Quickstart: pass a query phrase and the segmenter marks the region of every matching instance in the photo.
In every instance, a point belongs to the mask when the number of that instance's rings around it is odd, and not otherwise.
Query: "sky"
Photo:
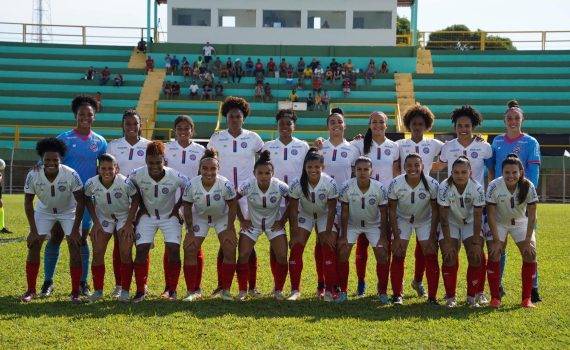
[[[476,1],[462,0],[419,0],[419,10],[418,27],[420,31],[431,31],[443,28],[453,24],[465,24],[471,29],[480,29],[488,31],[527,30],[570,30],[568,19],[570,12],[570,0],[480,0]],[[51,0],[51,24],[77,25],[120,26],[139,27],[146,26],[146,0]],[[10,1],[10,6],[2,6],[0,13],[0,22],[32,22],[33,0]],[[160,6],[159,15],[163,23],[162,30],[166,31],[166,6]],[[410,9],[399,9],[399,15],[409,17]],[[4,31],[5,26],[0,25],[0,31]],[[303,0],[298,0],[301,5]]]

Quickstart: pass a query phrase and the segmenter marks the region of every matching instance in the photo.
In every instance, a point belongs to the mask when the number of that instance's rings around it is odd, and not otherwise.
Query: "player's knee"
[[[224,259],[229,260],[235,261],[236,255],[236,244],[228,242],[224,242],[222,246],[222,250]]]

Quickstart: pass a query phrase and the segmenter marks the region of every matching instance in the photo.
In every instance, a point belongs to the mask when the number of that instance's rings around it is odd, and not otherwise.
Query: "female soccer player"
[[[212,148],[218,151],[220,175],[228,179],[235,190],[243,183],[249,179],[253,171],[256,156],[261,150],[263,146],[263,142],[257,133],[244,129],[243,126],[245,120],[249,114],[250,108],[248,102],[242,98],[230,96],[222,103],[221,112],[226,118],[228,129],[216,132],[211,137],[207,147]],[[249,287],[250,295],[256,297],[261,295],[256,288],[257,259],[255,249],[250,256],[249,278]],[[218,253],[218,286],[213,294],[217,294],[221,292],[221,264],[224,259],[221,250]],[[238,203],[245,217],[248,218],[247,205],[247,200],[243,197]]]
[[[84,202],[83,185],[77,172],[61,163],[66,153],[66,146],[64,142],[55,138],[41,139],[37,144],[36,149],[43,163],[38,170],[33,170],[28,173],[25,184],[25,212],[30,228],[30,232],[27,238],[28,253],[26,263],[27,290],[20,299],[24,302],[30,302],[36,295],[36,281],[40,263],[40,253],[43,242],[48,237],[54,225],[59,223],[67,239],[70,254],[71,294],[71,302],[80,302],[80,279],[82,271],[80,250],[81,236],[79,231],[84,209]],[[38,199],[35,208],[33,202],[36,195]]]
[[[436,171],[440,170],[440,163],[433,163],[435,157],[439,157],[443,143],[436,139],[428,139],[424,137],[424,133],[430,131],[435,118],[429,107],[417,104],[408,109],[403,116],[403,122],[405,127],[411,134],[411,139],[401,139],[397,141],[400,153],[400,165],[401,173],[405,173],[403,164],[406,156],[411,153],[417,153],[422,157],[422,161],[424,165],[424,174],[428,177],[434,165]],[[414,278],[412,281],[412,288],[417,291],[418,296],[426,296],[425,290],[422,281],[425,268],[425,263],[420,245],[416,242],[414,254],[415,260]]]
[[[339,244],[338,259],[338,265],[339,283],[341,292],[337,301],[341,302],[347,300],[347,289],[349,270],[349,258],[352,247],[356,242],[358,236],[364,234],[373,247],[377,262],[376,268],[378,279],[378,295],[381,302],[386,305],[389,301],[386,293],[389,273],[389,259],[387,229],[387,191],[379,181],[371,179],[372,171],[372,161],[366,157],[359,157],[355,163],[356,178],[348,179],[340,191],[339,198],[342,204],[341,215],[341,233],[338,240],[343,242]]]
[[[398,161],[400,156],[399,151],[398,144],[387,138],[385,134],[388,126],[388,118],[385,113],[378,111],[371,113],[369,119],[369,127],[363,139],[354,141],[353,144],[359,149],[360,155],[366,156],[370,158],[372,162],[372,177],[381,183],[387,190],[392,179],[400,174],[399,171]],[[365,294],[365,281],[366,267],[368,255],[368,242],[365,235],[359,235],[357,240],[356,249],[356,257],[355,262],[358,279],[357,296],[362,298]]]
[[[107,152],[114,156],[120,175],[128,176],[134,169],[147,165],[145,163],[145,155],[147,146],[150,141],[141,136],[141,118],[137,111],[133,109],[126,109],[123,114],[122,121],[123,137],[109,142]],[[114,234],[113,263],[113,267],[116,285],[111,295],[115,297],[119,297],[121,292],[121,284],[126,281],[121,282],[122,277],[122,264],[130,264],[132,271],[132,258],[129,253],[128,260],[122,262],[120,251],[120,241],[118,236]],[[123,257],[128,257],[125,253]],[[129,246],[132,247],[132,241]]]
[[[131,198],[140,204],[140,197],[134,185],[123,175],[118,173],[119,169],[115,158],[110,154],[103,154],[98,159],[98,175],[89,179],[85,185],[86,205],[95,224],[90,232],[93,248],[93,260],[91,268],[93,277],[94,291],[89,298],[93,302],[103,298],[104,277],[105,271],[104,258],[108,242],[112,236],[118,237],[117,241],[123,248],[119,258],[123,257],[123,262],[120,266],[119,273],[120,301],[129,301],[129,293],[132,276],[132,259],[131,254],[133,230],[133,224],[138,207],[134,205],[131,210]],[[121,280],[122,275],[126,278]]]
[[[499,265],[500,255],[505,246],[507,234],[510,234],[520,250],[523,262],[521,274],[522,278],[522,307],[529,308],[534,306],[531,300],[531,294],[533,279],[536,272],[536,245],[534,229],[536,222],[536,214],[538,199],[535,187],[524,175],[524,167],[520,159],[514,154],[509,154],[502,163],[502,176],[494,180],[489,184],[486,196],[488,211],[488,219],[491,233],[493,238],[489,245],[489,260],[487,272],[491,295],[491,307],[497,308],[501,305]]]
[[[200,174],[192,179],[186,188],[183,196],[184,210],[184,216],[187,230],[184,242],[184,274],[188,292],[185,301],[192,301],[200,299],[202,295],[199,289],[201,274],[198,270],[197,259],[198,253],[210,227],[216,230],[223,256],[223,260],[221,264],[221,275],[222,291],[215,296],[226,300],[233,300],[230,290],[236,267],[236,253],[237,241],[234,225],[237,203],[235,199],[236,194],[230,181],[219,174],[219,162],[214,150],[208,148],[200,160]]]
[[[76,96],[70,105],[76,121],[76,128],[61,134],[57,137],[67,145],[67,151],[63,159],[63,163],[78,172],[83,184],[90,178],[96,175],[97,167],[96,158],[107,151],[107,142],[103,137],[92,131],[92,127],[97,109],[97,102],[94,98],[87,96]],[[53,291],[53,278],[59,255],[59,248],[65,234],[57,223],[53,228],[44,253],[44,281],[41,291],[41,296],[48,297]],[[84,216],[82,222],[81,250],[82,274],[80,281],[80,290],[82,295],[89,295],[89,287],[87,282],[89,267],[89,249],[87,238],[92,223],[88,212],[84,210]]]
[[[541,161],[540,152],[540,146],[537,140],[533,137],[522,132],[522,124],[524,120],[524,114],[517,101],[513,100],[508,103],[504,118],[506,129],[505,134],[496,136],[492,141],[493,156],[487,161],[489,182],[498,177],[502,174],[501,168],[502,162],[508,154],[516,153],[523,164],[525,172],[525,177],[529,179],[537,189],[539,184],[540,165]],[[533,283],[531,298],[533,303],[541,301],[538,289],[538,271]],[[502,285],[502,278],[506,260],[506,250],[503,250],[501,257],[500,271],[501,279],[501,295],[505,294]]]
[[[462,241],[465,247],[468,261],[467,278],[467,304],[472,307],[477,307],[476,294],[481,288],[480,284],[484,282],[481,277],[481,259],[484,241],[481,233],[482,213],[485,202],[485,195],[482,185],[471,179],[471,168],[469,160],[465,156],[461,156],[454,161],[452,168],[452,175],[441,183],[439,187],[438,199],[440,220],[442,231],[439,238],[443,261],[442,272],[446,295],[446,306],[452,308],[457,306],[456,297],[456,291],[458,264],[458,254]]]
[[[336,181],[323,172],[325,164],[324,158],[316,148],[310,148],[305,158],[302,176],[290,186],[290,203],[289,207],[290,221],[293,227],[291,242],[291,249],[289,261],[289,269],[292,292],[288,300],[298,300],[300,296],[300,279],[303,266],[303,252],[311,231],[315,228],[321,245],[323,260],[324,283],[326,290],[324,297],[325,302],[336,300],[338,296],[336,290],[338,282],[335,247],[337,238],[337,229],[334,225],[336,211],[337,191]]]
[[[390,272],[393,295],[392,302],[397,305],[403,304],[403,296],[402,292],[404,269],[404,262],[407,248],[412,231],[416,233],[426,260],[426,275],[428,283],[428,303],[437,304],[436,298],[439,279],[439,269],[437,255],[437,237],[438,215],[437,196],[438,184],[435,179],[424,175],[421,157],[415,153],[407,155],[404,164],[405,174],[397,176],[391,183],[389,190],[389,220],[393,233],[392,249],[393,253]]]
[[[165,145],[160,141],[154,141],[148,144],[146,152],[146,162],[147,166],[136,169],[130,174],[128,179],[139,190],[146,213],[140,217],[136,230],[136,254],[134,264],[134,270],[137,290],[132,302],[142,302],[146,296],[145,288],[148,275],[148,266],[147,261],[150,248],[157,230],[160,229],[164,235],[165,245],[169,251],[168,262],[168,278],[169,300],[176,300],[176,290],[181,269],[180,254],[180,248],[182,221],[179,212],[181,200],[176,194],[178,189],[183,189],[188,182],[187,178],[175,170],[165,166]],[[131,204],[131,210],[135,210],[134,208],[137,204],[134,200]]]
[[[239,186],[237,200],[243,197],[247,198],[250,219],[245,219],[239,207],[237,213],[241,224],[241,228],[238,246],[238,256],[237,273],[239,288],[238,300],[245,300],[247,296],[247,288],[249,264],[248,265],[249,256],[259,236],[264,232],[270,242],[270,247],[274,261],[270,261],[274,280],[274,288],[273,295],[276,300],[283,300],[283,288],[288,271],[287,258],[287,241],[284,226],[288,218],[288,210],[280,211],[282,202],[288,202],[289,190],[288,185],[273,176],[274,172],[269,150],[264,150],[254,165],[254,173],[255,177]]]
[[[188,178],[191,179],[198,175],[199,171],[199,163],[205,151],[205,147],[192,140],[195,129],[195,125],[191,117],[187,115],[179,115],[174,122],[175,140],[166,144],[166,162],[167,166],[176,170]],[[166,285],[162,297],[168,297],[168,284],[167,261],[168,253],[166,250],[163,259],[163,265],[165,269],[165,279]],[[198,254],[198,269],[200,274],[203,272],[204,255],[201,249]],[[179,198],[182,195],[181,190],[176,193]]]

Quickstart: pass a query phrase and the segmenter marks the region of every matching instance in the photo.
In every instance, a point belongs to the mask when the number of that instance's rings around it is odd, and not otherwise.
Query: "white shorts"
[[[449,223],[450,236],[451,238],[463,241],[473,236],[473,223],[468,224],[459,226],[457,226],[451,223]],[[439,240],[442,240],[444,238],[443,233],[440,228],[439,230]]]
[[[261,229],[252,227],[250,230],[246,231],[241,231],[240,234],[247,236],[255,242],[257,242],[257,241],[259,237],[264,232],[268,239],[270,241],[276,237],[281,235],[285,235],[285,233],[284,229],[283,229],[276,231],[272,231],[271,229],[267,229],[264,231]]]
[[[112,234],[116,231],[117,231],[124,227],[125,223],[126,223],[127,217],[117,218],[117,220],[110,218],[102,216],[98,216],[98,219],[105,233]]]
[[[38,235],[47,236],[47,240],[51,235],[51,231],[54,225],[59,222],[62,228],[65,235],[68,236],[72,233],[75,216],[75,212],[66,213],[58,214],[51,214],[42,212],[35,210],[34,213],[34,219],[37,227]]]
[[[501,224],[497,224],[497,231],[499,238],[501,242],[505,242],[508,234],[510,234],[514,241],[518,243],[525,240],[527,231],[527,225],[518,225],[510,226],[512,225],[506,226]],[[531,241],[535,243],[535,232],[534,229],[531,237]],[[492,240],[492,235],[491,238]]]
[[[180,244],[181,240],[181,233],[182,225],[177,217],[174,216],[170,218],[158,219],[144,214],[140,219],[136,229],[136,245],[153,243],[155,234],[158,229],[160,229],[164,235],[165,242],[170,243]]]
[[[228,216],[227,214],[217,218],[213,218],[208,221],[208,217],[202,217],[197,215],[193,215],[193,225],[192,230],[195,236],[200,237],[206,237],[208,233],[209,228],[211,227],[215,228],[216,234],[219,234],[227,229],[228,220]]]
[[[365,234],[372,247],[376,247],[380,238],[380,229],[372,227],[370,228],[366,228],[351,226],[349,224],[347,232],[347,240],[349,244],[355,244],[360,234]]]
[[[429,239],[430,235],[431,226],[431,222],[429,221],[421,225],[414,224],[410,223],[406,220],[397,219],[398,226],[400,239],[409,240],[413,231],[415,231],[417,237],[419,241],[425,241]]]
[[[309,232],[311,232],[315,226],[316,228],[316,233],[325,232],[327,224],[327,215],[324,215],[319,218],[315,219],[313,215],[309,216],[299,211],[298,218],[298,227],[302,228]],[[332,231],[338,232],[336,222],[333,226]]]

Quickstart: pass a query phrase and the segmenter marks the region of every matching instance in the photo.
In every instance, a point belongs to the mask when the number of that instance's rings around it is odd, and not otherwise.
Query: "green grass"
[[[109,298],[95,304],[73,305],[68,301],[69,277],[67,265],[68,255],[64,245],[55,281],[56,296],[43,300],[35,300],[29,304],[21,304],[18,298],[25,288],[24,260],[26,252],[25,239],[27,228],[21,195],[4,196],[8,227],[16,233],[0,236],[0,348],[130,348],[136,346],[142,348],[275,348],[279,349],[323,347],[332,348],[500,348],[568,348],[570,341],[570,278],[570,244],[565,227],[570,206],[547,204],[539,206],[540,227],[538,232],[540,284],[544,301],[532,310],[520,309],[520,256],[511,240],[509,247],[509,257],[505,283],[507,292],[501,310],[469,309],[463,306],[451,310],[425,305],[423,300],[414,296],[409,285],[413,271],[413,244],[409,247],[406,274],[405,303],[404,307],[380,307],[373,295],[375,277],[372,253],[368,265],[369,297],[339,305],[314,300],[315,275],[312,254],[313,236],[306,249],[302,285],[304,298],[298,302],[276,302],[269,297],[241,303],[206,299],[195,303],[160,301],[157,296],[163,287],[162,272],[162,241],[159,237],[151,254],[150,298],[142,304],[122,304]],[[205,242],[206,266],[203,282],[204,291],[211,291],[215,286],[215,258],[218,242],[211,234]],[[268,263],[268,241],[262,237],[257,248],[260,266],[258,274],[259,288],[267,294],[273,286]],[[464,301],[466,260],[462,251],[458,293],[459,300]],[[114,281],[108,254],[105,291],[110,292]],[[349,293],[353,293],[356,282],[352,257]],[[180,295],[185,294],[182,275],[178,290]],[[443,296],[442,283],[438,295]],[[38,284],[42,282],[41,272]]]

